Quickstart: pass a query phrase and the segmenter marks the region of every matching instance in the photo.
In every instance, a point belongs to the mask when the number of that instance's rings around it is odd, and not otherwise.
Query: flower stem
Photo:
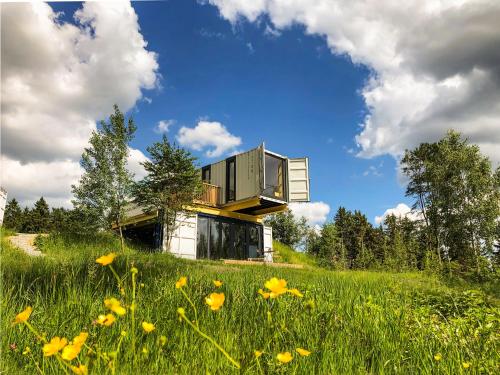
[[[109,267],[117,281],[118,285],[118,289],[121,290],[122,286],[121,280],[117,273],[116,272],[111,264],[109,264]]]
[[[201,336],[206,339],[216,347],[237,369],[241,368],[240,364],[229,355],[215,340],[203,332],[186,317],[184,313],[180,315],[200,336]]]
[[[135,346],[135,319],[136,297],[136,273],[132,271],[132,294],[131,315],[131,341],[133,358],[134,364],[135,362],[136,357]]]
[[[184,296],[190,304],[192,307],[194,311],[196,325],[199,329],[199,324],[198,319],[196,306],[194,304],[185,291],[181,288],[180,290]]]

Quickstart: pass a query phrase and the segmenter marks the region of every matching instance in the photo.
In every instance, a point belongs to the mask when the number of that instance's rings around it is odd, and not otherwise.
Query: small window
[[[209,165],[202,168],[202,181],[208,183],[210,183],[211,179],[211,166]]]
[[[226,160],[226,198],[227,202],[236,200],[236,159],[237,158],[233,157]]]

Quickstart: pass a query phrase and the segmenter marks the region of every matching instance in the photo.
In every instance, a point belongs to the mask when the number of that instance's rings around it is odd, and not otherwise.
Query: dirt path
[[[37,235],[37,234],[18,233],[17,235],[9,237],[10,242],[16,247],[22,250],[27,254],[31,256],[44,256],[34,245],[34,241]]]

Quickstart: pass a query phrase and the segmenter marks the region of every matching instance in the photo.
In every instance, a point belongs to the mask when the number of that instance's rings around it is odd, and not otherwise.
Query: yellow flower
[[[258,292],[264,299],[268,299],[270,297],[270,293],[266,292],[265,292],[261,289],[259,289]]]
[[[112,325],[116,319],[114,315],[112,314],[109,314],[105,315],[99,315],[97,320],[97,324],[101,325],[108,326]]]
[[[142,353],[144,354],[148,354],[148,349],[145,347],[142,348]]]
[[[96,262],[102,265],[102,266],[106,266],[112,263],[115,258],[117,255],[114,253],[110,253],[106,255],[104,255],[96,259]]]
[[[82,364],[77,367],[75,366],[71,366],[71,369],[75,374],[80,375],[86,375],[88,372],[87,367],[84,365]]]
[[[298,289],[294,288],[295,289],[289,289],[288,292],[298,297],[302,298],[303,296],[303,295]]]
[[[57,353],[66,346],[67,342],[67,340],[68,339],[64,338],[55,337],[51,339],[49,343],[45,344],[43,347],[43,352],[46,357],[54,355]]]
[[[265,282],[265,287],[271,291],[270,296],[270,298],[277,298],[278,296],[283,294],[287,292],[287,287],[286,289],[287,282],[283,279],[279,279],[279,280],[275,277],[274,277],[269,280]]]
[[[149,333],[156,329],[155,328],[154,324],[143,321],[142,324],[142,326],[145,332],[148,333]]]
[[[183,287],[187,284],[187,277],[183,277],[185,276],[181,277],[180,277],[178,281],[175,283],[175,287],[178,289],[182,288]]]
[[[213,280],[213,282],[215,286],[216,288],[217,286],[217,288],[222,286],[223,284],[223,282],[219,280]]]
[[[185,309],[181,307],[180,306],[177,310],[177,313],[182,316],[186,315],[185,314]]]
[[[261,351],[255,350],[254,353],[255,357],[258,358],[261,356],[262,356],[263,352]]]
[[[296,348],[296,351],[299,355],[304,356],[308,356],[312,353],[311,352],[302,348]]]
[[[162,346],[166,345],[167,339],[167,337],[163,335],[161,336],[160,337],[160,345]]]
[[[290,362],[293,358],[290,352],[285,352],[283,353],[278,353],[276,357],[278,361],[282,363],[286,363]]]
[[[138,273],[138,269],[136,267],[132,267],[131,269],[131,273],[133,274],[137,274]]]
[[[73,345],[77,345],[81,346],[85,343],[87,338],[88,338],[88,333],[86,332],[81,332],[80,334],[73,339]]]
[[[105,299],[104,302],[106,308],[107,308],[118,315],[122,316],[126,314],[126,310],[116,298],[111,298],[109,299]]]
[[[443,358],[442,357],[441,353],[436,353],[438,354],[434,355],[434,359],[437,361],[439,361]]]
[[[13,322],[13,324],[16,324],[26,322],[29,318],[32,312],[32,308],[33,307],[29,306],[25,308],[25,310],[18,314],[15,318]]]
[[[462,365],[464,369],[468,369],[471,365],[471,363],[469,362],[463,362]]]
[[[223,304],[225,300],[225,296],[224,293],[212,293],[207,297],[205,299],[206,304],[210,306],[211,310],[215,311],[220,309],[220,308]]]
[[[70,361],[76,358],[80,352],[81,350],[81,345],[75,344],[71,344],[64,347],[61,357],[65,360]]]

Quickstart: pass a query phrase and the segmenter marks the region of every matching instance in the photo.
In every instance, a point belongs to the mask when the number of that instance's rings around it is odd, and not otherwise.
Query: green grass
[[[296,251],[290,247],[281,243],[277,241],[273,241],[273,249],[277,257],[276,261],[280,262],[293,264],[297,264],[310,267],[316,267],[317,265],[316,260],[308,254]]]
[[[119,275],[126,275],[132,262],[139,269],[138,282],[145,285],[138,290],[137,319],[153,322],[157,329],[147,336],[137,327],[137,355],[134,363],[128,335],[117,357],[117,374],[204,374],[259,373],[253,350],[265,351],[259,362],[263,373],[332,374],[392,373],[397,374],[427,373],[432,374],[495,373],[499,371],[500,313],[496,301],[482,292],[447,287],[438,280],[418,273],[336,272],[314,268],[298,270],[257,266],[237,266],[208,261],[187,261],[164,254],[144,254],[131,250],[116,259],[114,264]],[[2,240],[1,369],[5,374],[37,373],[32,360],[22,353],[26,345],[30,347],[36,360],[46,373],[62,373],[55,359],[42,357],[40,345],[23,325],[11,326],[11,320],[29,304],[35,309],[29,321],[48,337],[61,336],[72,338],[82,330],[90,332],[89,343],[98,343],[103,352],[114,351],[122,329],[129,330],[130,312],[110,327],[94,326],[91,321],[104,312],[103,298],[113,296],[121,298],[110,270],[95,263],[96,256],[118,248],[114,239],[69,244],[59,239],[52,239],[43,245],[48,256],[35,259],[27,258]],[[194,319],[193,311],[173,284],[182,275],[189,276],[186,290],[198,309],[200,329],[210,335],[241,364],[242,370],[235,370],[215,347],[178,320],[177,307],[184,307],[189,318]],[[263,300],[256,292],[272,276],[287,279],[289,288],[297,288],[305,294],[303,299],[287,294],[275,300]],[[226,301],[219,312],[210,311],[204,303],[204,297],[216,290],[212,283],[214,279],[222,280]],[[82,351],[81,362],[90,362],[89,368],[92,375],[109,373],[101,363]],[[291,351],[294,358],[288,365],[279,365],[275,359],[277,352]],[[295,351],[298,346],[312,351],[310,357],[299,357]],[[161,334],[168,338],[163,348],[157,343]],[[471,362],[471,367],[464,371],[462,362]],[[434,360],[435,353],[441,353],[442,361]],[[147,348],[148,354],[142,353],[142,348]]]

